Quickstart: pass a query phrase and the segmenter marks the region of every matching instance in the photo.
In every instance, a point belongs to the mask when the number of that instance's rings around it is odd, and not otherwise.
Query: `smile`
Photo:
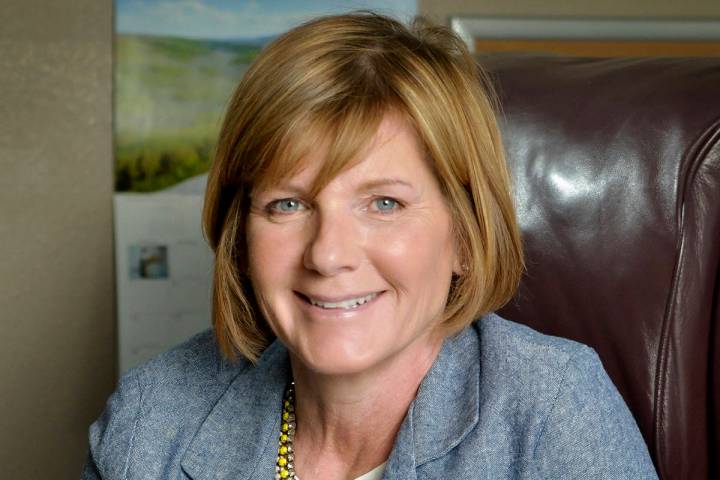
[[[383,292],[375,292],[355,297],[348,297],[332,301],[327,296],[322,300],[299,292],[295,292],[305,303],[326,310],[346,311],[358,309],[363,306],[371,302]]]
[[[324,309],[342,309],[347,310],[356,308],[370,301],[376,297],[379,293],[375,292],[368,295],[349,299],[337,302],[325,302],[308,297],[308,299],[312,305],[320,307]]]

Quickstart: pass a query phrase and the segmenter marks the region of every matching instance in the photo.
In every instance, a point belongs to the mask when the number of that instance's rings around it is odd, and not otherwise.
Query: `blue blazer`
[[[637,425],[592,348],[567,340],[543,335],[531,329],[490,314],[446,341],[424,380],[402,424],[386,466],[383,479],[634,479],[657,479],[656,473]],[[82,479],[195,479],[269,480],[274,477],[282,393],[290,370],[287,350],[277,341],[267,348],[255,367],[245,361],[230,363],[220,356],[211,331],[207,331],[124,375],[103,414],[89,429],[90,452]]]

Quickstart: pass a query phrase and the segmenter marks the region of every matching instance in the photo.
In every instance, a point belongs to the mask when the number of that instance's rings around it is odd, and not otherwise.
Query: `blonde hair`
[[[510,191],[510,184],[500,133],[494,116],[495,98],[487,80],[459,38],[446,28],[417,19],[408,27],[390,18],[367,11],[314,19],[285,33],[264,49],[240,81],[225,116],[213,165],[209,173],[203,216],[204,235],[215,254],[213,297],[213,323],[218,343],[224,355],[233,360],[238,353],[254,362],[274,336],[261,314],[247,272],[247,251],[244,234],[250,192],[300,171],[307,152],[323,140],[327,146],[325,164],[314,184],[314,196],[335,176],[349,167],[375,134],[382,118],[391,111],[400,113],[413,126],[440,185],[450,211],[463,273],[453,279],[441,325],[448,336],[462,329],[479,316],[501,307],[515,293],[523,268],[522,248]]]

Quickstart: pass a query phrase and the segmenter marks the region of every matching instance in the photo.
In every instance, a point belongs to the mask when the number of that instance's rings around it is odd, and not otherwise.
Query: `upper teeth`
[[[313,305],[328,309],[341,308],[345,309],[354,308],[358,306],[368,302],[374,298],[378,293],[373,293],[366,296],[354,298],[338,302],[324,302],[314,299],[310,298],[310,301]]]

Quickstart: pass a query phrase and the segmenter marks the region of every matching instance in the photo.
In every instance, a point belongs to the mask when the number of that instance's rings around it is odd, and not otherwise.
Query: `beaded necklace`
[[[295,414],[295,398],[294,383],[292,380],[287,387],[283,399],[283,404],[281,426],[277,459],[275,471],[275,480],[283,479],[300,480],[295,473],[294,464],[294,453],[293,444],[296,427]]]

